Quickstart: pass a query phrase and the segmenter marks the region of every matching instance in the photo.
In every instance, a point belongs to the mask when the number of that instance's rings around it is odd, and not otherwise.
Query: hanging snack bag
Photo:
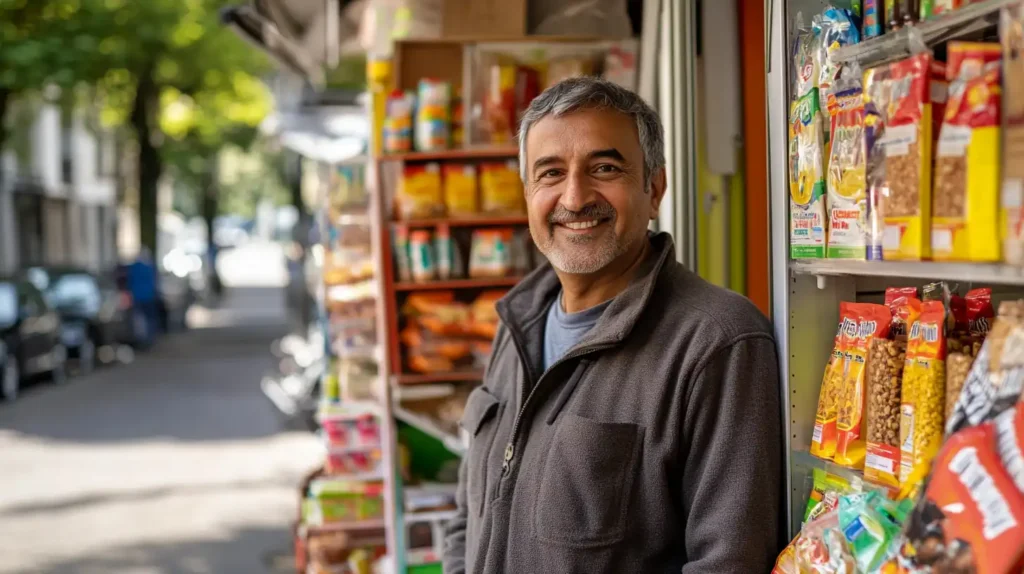
[[[998,314],[990,332],[974,361],[946,427],[947,434],[991,420],[1018,403],[1024,390],[1024,300],[1018,301],[1005,301],[1000,304]]]
[[[998,438],[992,423],[984,424],[962,430],[950,437],[935,460],[935,466],[923,496],[910,516],[905,533],[907,541],[901,548],[900,559],[911,568],[922,568],[921,572],[971,572],[981,574],[1009,574],[1019,572],[1024,551],[1024,494],[1019,490],[996,450]]]
[[[903,377],[901,405],[901,452],[900,483],[904,493],[916,487],[928,473],[932,460],[942,443],[945,406],[945,338],[946,308],[941,301],[930,300],[923,302],[921,315],[911,328]]]
[[[449,216],[456,217],[463,217],[476,215],[479,210],[477,183],[477,173],[476,166],[472,164],[447,163],[443,166],[444,184],[444,202]]]
[[[932,136],[928,73],[931,60],[931,54],[922,53],[889,66],[892,82],[884,143],[885,157],[886,186],[878,198],[884,223],[882,234],[883,257],[887,259],[918,260],[930,256],[930,220],[931,210],[930,185]]]
[[[790,240],[792,258],[824,258],[826,246],[825,191],[825,160],[826,132],[817,88],[818,68],[815,53],[816,42],[813,32],[798,23],[793,55],[795,77],[794,84],[796,96],[790,107],[789,138]]]
[[[918,289],[914,287],[888,287],[885,293],[885,304],[890,310],[892,318],[889,335],[893,340],[907,342],[910,328],[917,319],[920,313],[920,301],[918,297]]]
[[[519,175],[516,160],[505,162],[494,162],[481,164],[480,168],[481,174],[480,184],[481,190],[481,206],[483,212],[506,215],[523,213],[525,208],[525,202],[522,182]]]
[[[424,165],[404,165],[402,175],[395,197],[396,211],[400,219],[407,219],[426,218],[438,216],[444,213],[444,205],[442,197],[442,184],[439,164],[435,163],[429,163]]]
[[[842,302],[840,306],[840,322],[834,341],[834,347],[829,361],[826,366],[820,391],[810,450],[811,454],[820,458],[831,460],[835,455],[837,436],[836,423],[839,397],[842,387],[846,364],[844,352],[846,341],[856,339],[858,319],[856,303]]]
[[[822,12],[812,20],[812,29],[816,39],[816,43],[819,74],[817,84],[823,100],[831,96],[836,83],[839,79],[842,68],[841,63],[833,58],[833,54],[842,47],[858,43],[860,39],[859,31],[854,21],[854,14],[849,10],[827,5]]]
[[[999,209],[1000,113],[1001,102],[1000,69],[1001,49],[996,43],[951,42],[948,46],[947,72],[951,81],[944,118],[936,150],[933,207],[932,238],[933,257],[937,260],[998,261],[1001,256],[999,229],[995,224]]]
[[[838,475],[833,474],[819,468],[813,468],[812,473],[812,488],[805,509],[803,523],[810,522],[819,516],[836,508],[838,503],[838,496],[852,491],[849,481]]]
[[[872,341],[876,339],[885,339],[889,333],[891,314],[889,308],[883,305],[863,303],[857,304],[858,324],[856,337],[846,346],[845,353],[846,366],[837,415],[837,445],[834,459],[836,463],[849,468],[860,469],[864,467],[866,452],[866,428],[865,405],[866,377],[872,366],[869,361]]]
[[[864,74],[863,88],[864,110],[864,135],[866,162],[865,172],[868,201],[866,251],[867,260],[883,260],[882,245],[884,221],[880,199],[888,194],[888,183],[886,179],[884,138],[888,104],[892,85],[890,72],[887,66],[867,70]]]
[[[828,108],[831,119],[831,151],[828,163],[827,189],[828,195],[828,218],[829,224],[827,258],[864,259],[866,255],[867,222],[866,161],[864,133],[864,107],[861,85],[861,73],[854,69],[852,80],[839,83],[834,93],[828,97]]]

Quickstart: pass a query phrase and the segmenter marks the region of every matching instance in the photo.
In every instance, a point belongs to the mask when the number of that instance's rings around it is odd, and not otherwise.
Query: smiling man
[[[471,392],[461,424],[472,438],[460,472],[457,517],[449,524],[444,560],[446,574],[636,573],[739,574],[768,572],[778,549],[782,430],[776,350],[768,320],[744,298],[706,283],[676,262],[670,235],[647,232],[666,190],[663,130],[657,114],[634,93],[600,79],[576,78],[552,86],[532,102],[520,126],[520,162],[533,240],[551,263],[527,277],[497,304],[501,322],[483,385]]]

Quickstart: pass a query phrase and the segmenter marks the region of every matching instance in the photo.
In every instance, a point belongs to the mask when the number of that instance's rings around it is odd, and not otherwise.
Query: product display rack
[[[808,453],[824,369],[832,350],[841,301],[874,300],[888,286],[921,285],[929,280],[959,282],[961,287],[1001,285],[1018,294],[1024,289],[1024,268],[1008,264],[919,261],[866,261],[823,259],[790,259],[788,131],[790,103],[791,48],[796,14],[801,11],[805,18],[820,12],[826,3],[815,0],[770,0],[767,6],[768,140],[771,214],[772,312],[779,351],[786,453],[786,498],[790,539],[799,532],[810,485],[810,472],[818,467],[855,481],[863,481],[863,473],[818,459]],[[912,53],[914,44],[922,41],[931,48],[952,39],[977,39],[982,32],[990,37],[996,33],[1001,9],[1020,6],[1020,0],[984,0],[888,34],[839,49],[833,57],[848,63],[856,62],[864,69],[903,58]]]

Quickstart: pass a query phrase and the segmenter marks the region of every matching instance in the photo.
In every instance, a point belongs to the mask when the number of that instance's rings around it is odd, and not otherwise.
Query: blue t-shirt
[[[612,300],[607,301],[595,306],[576,313],[566,313],[563,309],[561,291],[549,309],[547,314],[544,341],[544,369],[546,370],[581,340],[598,321]]]

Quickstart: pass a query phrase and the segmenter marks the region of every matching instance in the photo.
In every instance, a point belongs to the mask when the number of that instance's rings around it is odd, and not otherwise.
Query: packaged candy
[[[912,325],[903,377],[901,408],[901,452],[900,485],[908,492],[923,480],[930,468],[931,462],[942,443],[945,406],[945,336],[946,310],[942,301],[923,301],[920,318]]]
[[[839,525],[839,512],[837,510],[826,514],[805,526],[793,544],[798,571],[814,573],[856,574],[856,563],[850,552],[844,535]]]
[[[911,516],[906,534],[908,540],[901,553],[913,566],[929,566],[932,572],[976,572],[980,574],[1007,574],[1019,572],[1021,556],[1024,551],[1024,495],[1015,485],[996,451],[996,433],[991,422],[962,430],[950,437],[935,460],[935,467],[924,494]]]
[[[998,216],[1000,179],[1000,127],[1001,93],[999,64],[1002,52],[998,44],[958,42],[948,44],[948,74],[951,81],[944,118],[936,150],[933,207],[932,238],[933,257],[938,260],[997,261],[1001,259],[1001,246],[998,227],[992,224]]]
[[[866,428],[865,405],[866,377],[873,367],[869,362],[871,345],[874,339],[884,339],[888,336],[891,318],[890,310],[886,306],[866,303],[857,303],[858,324],[856,337],[845,347],[846,370],[840,396],[837,418],[837,445],[834,459],[836,463],[850,468],[859,469],[864,467],[866,452]]]
[[[901,530],[901,524],[881,508],[886,505],[885,496],[876,491],[854,494],[842,497],[839,506],[839,526],[845,537],[855,561],[859,572],[874,572],[882,562],[888,549]]]
[[[865,72],[863,84],[864,112],[864,136],[866,159],[865,175],[868,199],[868,215],[867,259],[872,260],[883,260],[882,243],[885,226],[882,210],[881,200],[889,193],[886,170],[884,139],[888,108],[892,86],[891,75],[887,66],[871,69]]]
[[[812,473],[812,488],[805,509],[802,523],[807,523],[826,513],[836,509],[838,504],[839,497],[852,491],[849,481],[842,477],[819,468],[813,468]]]
[[[833,93],[828,96],[827,106],[831,119],[830,153],[827,182],[829,228],[827,258],[866,259],[866,240],[868,236],[866,174],[866,160],[864,132],[864,103],[861,86],[861,73],[854,69],[851,80],[841,80]]]
[[[844,349],[847,338],[846,333],[851,333],[851,338],[856,335],[857,319],[855,303],[844,302],[840,303],[840,321],[834,341],[834,347],[829,361],[826,366],[820,391],[810,450],[811,455],[830,460],[835,456],[837,435],[836,422],[839,396],[841,392],[846,364]]]
[[[812,20],[812,27],[817,43],[819,67],[818,86],[822,93],[822,97],[827,99],[840,75],[841,64],[832,58],[832,54],[841,47],[858,43],[860,39],[859,31],[853,14],[850,10],[838,8],[830,5]]]
[[[890,65],[890,72],[893,83],[886,122],[884,143],[886,184],[877,200],[878,209],[883,218],[882,245],[884,259],[919,260],[930,256],[931,200],[932,126],[928,72],[931,60],[931,54],[923,53]]]

